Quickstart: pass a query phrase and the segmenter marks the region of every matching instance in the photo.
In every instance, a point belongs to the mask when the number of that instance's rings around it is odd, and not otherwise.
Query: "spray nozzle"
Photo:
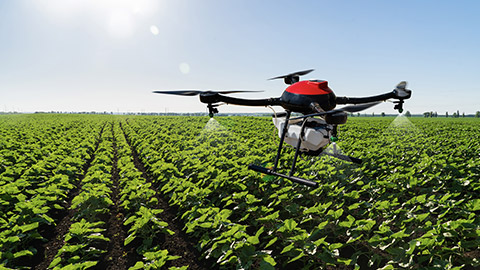
[[[207,107],[209,111],[209,117],[212,118],[214,117],[214,114],[219,112],[217,108],[214,107],[214,104],[213,106],[210,102],[207,106]]]
[[[337,132],[337,125],[333,125],[332,127],[330,141],[332,142],[336,142],[338,141]]]
[[[398,101],[393,102],[397,105],[394,106],[394,109],[399,111],[401,114],[403,111],[403,103],[404,103],[403,99],[401,99]]]

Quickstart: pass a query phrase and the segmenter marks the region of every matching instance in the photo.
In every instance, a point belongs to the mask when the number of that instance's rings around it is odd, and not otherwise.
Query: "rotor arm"
[[[228,104],[246,106],[271,106],[280,105],[280,98],[257,99],[248,99],[236,98],[223,95],[216,93],[206,93],[200,95],[200,102],[210,104],[214,103],[223,102]]]
[[[394,109],[399,111],[401,114],[403,111],[403,104],[405,99],[409,99],[411,97],[412,91],[406,88],[407,82],[401,81],[392,92],[387,93],[375,96],[365,97],[336,97],[336,104],[358,104],[374,102],[384,101],[388,99],[398,99],[394,102],[395,104]]]
[[[397,98],[396,94],[392,92],[388,93],[387,93],[379,95],[367,97],[336,97],[336,104],[355,104],[368,103],[373,102],[384,101],[391,98]]]

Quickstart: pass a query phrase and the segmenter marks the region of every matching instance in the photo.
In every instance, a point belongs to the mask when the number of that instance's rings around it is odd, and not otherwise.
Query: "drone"
[[[172,91],[157,90],[152,93],[188,96],[199,96],[201,102],[207,104],[210,118],[219,112],[217,107],[224,104],[251,106],[280,106],[286,111],[273,115],[273,122],[278,131],[280,141],[273,167],[268,168],[253,164],[248,165],[249,169],[268,175],[285,178],[297,183],[311,187],[318,187],[318,182],[294,176],[296,164],[299,155],[316,156],[324,154],[343,160],[359,164],[363,163],[361,159],[345,155],[336,150],[337,132],[338,125],[346,124],[348,113],[358,112],[376,105],[383,101],[394,99],[394,109],[402,113],[404,100],[411,98],[411,90],[406,89],[407,82],[402,81],[390,92],[374,96],[362,97],[337,97],[328,86],[328,82],[324,80],[304,80],[300,81],[300,77],[314,71],[311,69],[271,78],[268,80],[283,79],[288,86],[280,97],[264,99],[246,99],[227,96],[227,94],[250,92],[260,92],[256,91],[235,90],[227,91],[176,90]],[[290,170],[288,174],[279,173],[278,166],[284,143],[294,147],[295,152]],[[335,110],[338,104],[352,104]],[[325,151],[329,144],[333,145],[333,151]],[[292,117],[292,112],[301,115]]]

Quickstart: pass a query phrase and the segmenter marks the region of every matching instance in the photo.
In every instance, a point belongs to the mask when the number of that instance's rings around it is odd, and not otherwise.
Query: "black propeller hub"
[[[269,80],[280,79],[284,79],[284,82],[290,85],[299,82],[301,76],[305,75],[313,71],[313,69],[311,69],[309,70],[299,71],[285,75],[274,77],[269,79]]]

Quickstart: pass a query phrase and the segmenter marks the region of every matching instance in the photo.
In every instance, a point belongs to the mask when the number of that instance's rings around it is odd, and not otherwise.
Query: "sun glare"
[[[139,29],[142,21],[154,15],[158,9],[158,1],[152,0],[58,0],[40,0],[32,2],[37,8],[51,20],[59,24],[65,25],[71,22],[85,22],[85,25],[93,25],[95,29],[103,29],[107,32],[109,36],[116,38],[127,38],[133,35],[138,27]],[[151,26],[150,30],[154,35],[158,35],[159,31],[156,26]]]

